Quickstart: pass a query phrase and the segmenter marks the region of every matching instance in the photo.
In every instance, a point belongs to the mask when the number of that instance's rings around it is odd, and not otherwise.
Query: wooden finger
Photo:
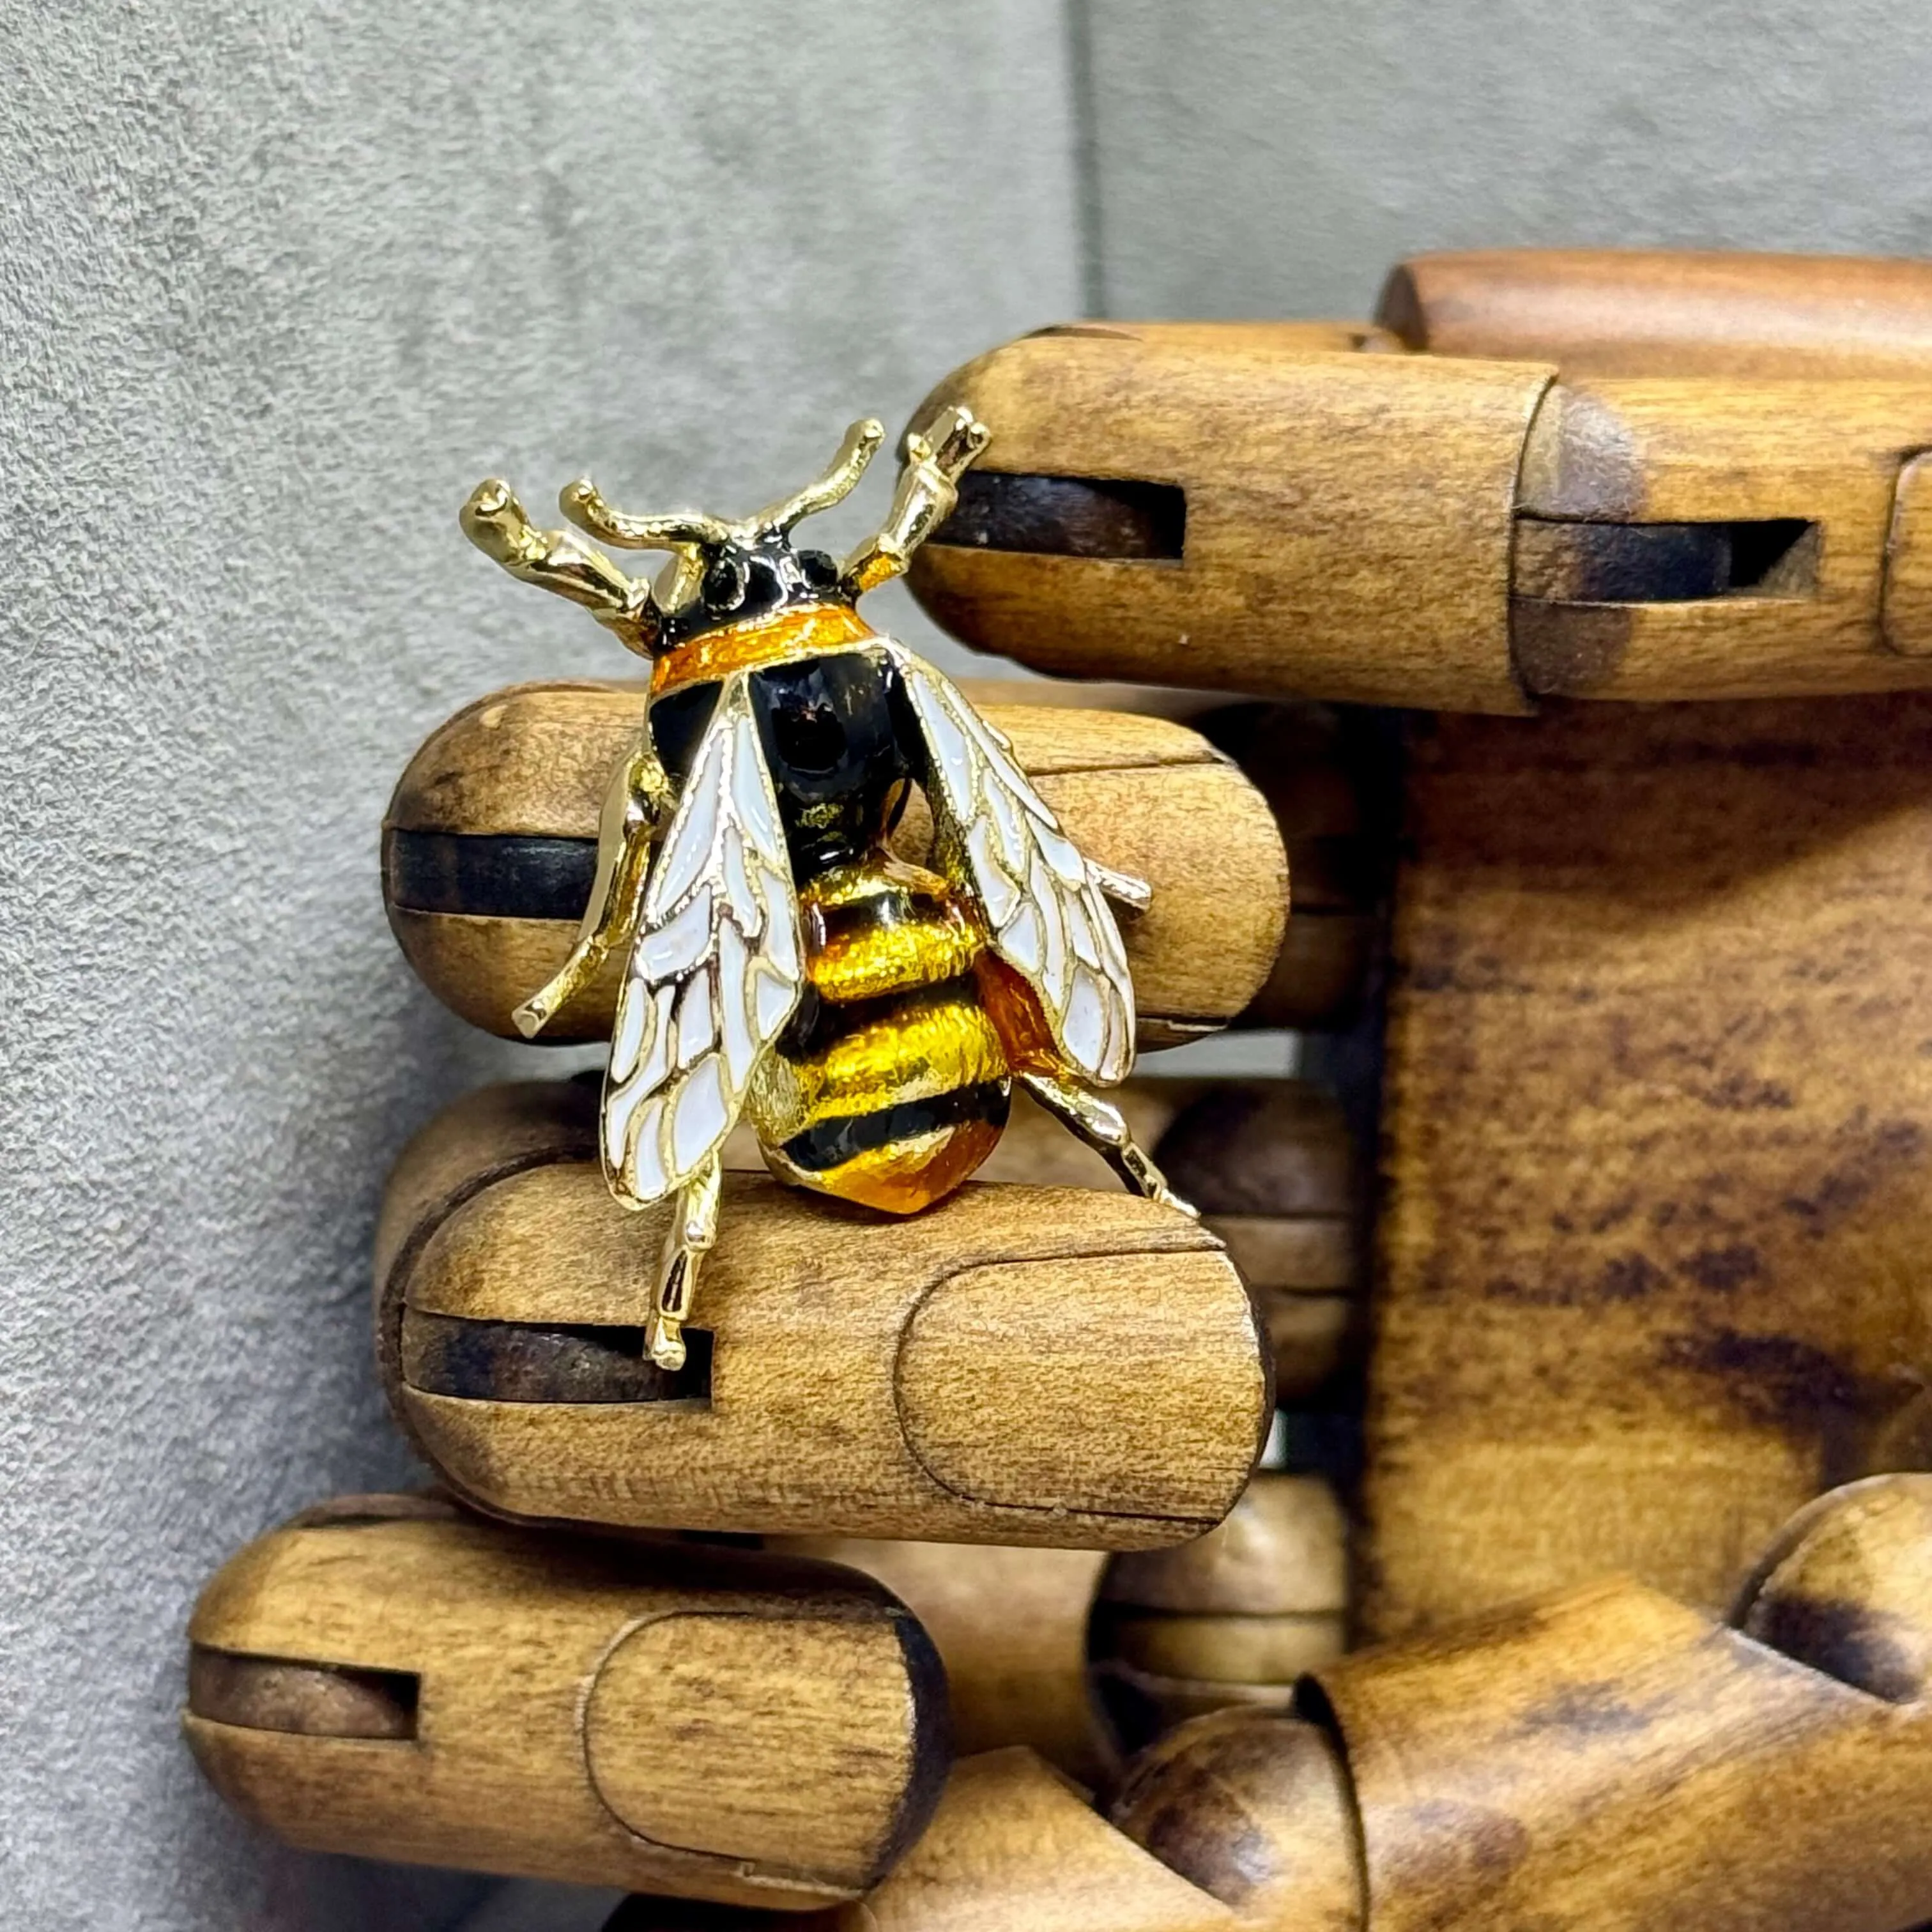
[[[1742,1632],[1628,1580],[1592,1586],[1323,1666],[1294,1719],[1230,1712],[1182,1727],[1130,1768],[1112,1816],[1131,1836],[1258,1928],[1482,1928],[1492,1932],[1582,1932],[1607,1925],[1695,1924],[1711,1932],[1766,1932],[1798,1924],[1824,1932],[1913,1926],[1932,1912],[1932,1849],[1919,1825],[1932,1790],[1932,1710],[1926,1701],[1932,1478],[1894,1476],[1839,1492],[1791,1527],[1746,1601]]]
[[[400,780],[384,824],[384,890],[393,930],[424,982],[460,1015],[494,1033],[514,1037],[512,1010],[554,974],[569,952],[594,875],[598,810],[610,770],[633,745],[643,721],[643,686],[617,682],[520,686],[467,708],[430,736]],[[1146,1047],[1174,1044],[1221,1026],[1251,1002],[1279,952],[1287,908],[1288,874],[1279,837],[1264,802],[1233,764],[1192,731],[1166,720],[1047,706],[998,706],[988,716],[1012,737],[1019,759],[1077,845],[1096,862],[1146,880],[1154,890],[1149,908],[1121,921]],[[601,987],[545,1031],[546,1040],[594,1039],[607,1035],[623,962],[614,958]],[[916,799],[895,837],[905,856],[923,858],[931,843],[931,817]]]
[[[362,1499],[354,1511],[298,1520],[250,1544],[206,1588],[192,1617],[186,1735],[204,1772],[232,1805],[302,1847],[800,1910],[854,1896],[878,1880],[926,1823],[947,1768],[943,1672],[916,1622],[885,1590],[833,1566],[688,1545],[539,1541],[494,1524]]]
[[[1932,440],[1932,370],[1916,380],[1602,377],[1562,383],[1551,391],[1527,439],[1520,496],[1512,626],[1515,661],[1527,689],[1538,694],[1658,700],[1910,688],[1926,682],[1923,658],[1932,613],[1909,547],[1903,547],[1898,587],[1888,602],[1888,548],[1905,459]]]
[[[1273,970],[1240,1024],[1306,1031],[1347,1028],[1358,1018],[1381,938],[1382,910],[1394,870],[1396,797],[1394,735],[1377,734],[1363,718],[1322,706],[1242,705],[1222,707],[1197,717],[1196,728],[1235,760],[1269,803],[1288,856],[1292,916]]]
[[[507,1109],[486,1096],[482,1130],[433,1127],[435,1142],[466,1138],[477,1164],[437,1210],[419,1208],[428,1156],[406,1154],[382,1240],[378,1351],[398,1418],[446,1481],[478,1505],[520,1519],[723,1531],[818,1533],[1106,1548],[1151,1547],[1202,1534],[1232,1507],[1251,1468],[1271,1406],[1264,1348],[1242,1282],[1216,1239],[1184,1214],[1124,1193],[974,1184],[928,1213],[902,1221],[831,1207],[760,1177],[731,1175],[684,1369],[660,1372],[639,1359],[646,1280],[663,1232],[663,1212],[626,1213],[560,1126],[554,1159],[500,1174],[488,1126]],[[595,1087],[561,1082],[548,1094],[561,1123],[590,1116]]]
[[[1394,270],[1378,302],[1377,321],[1409,350],[1444,356],[1548,360],[1570,375],[1917,377],[1932,374],[1932,266],[1922,260],[1720,252],[1626,250],[1495,250],[1423,255]]]
[[[1103,335],[1046,334],[1006,346],[954,374],[938,394],[968,401],[995,430],[965,521],[941,528],[914,567],[913,585],[938,619],[968,641],[1052,671],[1436,709],[1520,712],[1552,695],[1656,700],[1912,689],[1932,680],[1932,581],[1917,456],[1932,442],[1932,364],[1917,355],[1868,368],[1856,353],[1796,377],[1785,364],[1700,367],[1696,374],[1558,373],[1543,350],[1531,361],[1313,351],[1198,325],[1184,338],[1120,324]]]

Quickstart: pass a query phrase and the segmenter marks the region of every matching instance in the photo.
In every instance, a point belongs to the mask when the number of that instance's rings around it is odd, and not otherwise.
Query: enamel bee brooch
[[[716,1240],[723,1144],[741,1118],[756,1130],[767,1164],[782,1180],[892,1214],[914,1213],[956,1189],[998,1144],[1016,1081],[1150,1198],[1173,1198],[1117,1110],[1091,1090],[1124,1079],[1133,1061],[1134,992],[1110,899],[1144,908],[1148,887],[1082,857],[1017,764],[1010,743],[944,676],[856,615],[857,598],[896,574],[956,502],[956,480],[988,440],[968,411],[949,409],[912,434],[888,522],[842,562],[792,541],[796,525],[848,494],[884,440],[877,421],[854,424],[830,470],[802,490],[739,522],[695,512],[642,516],[614,510],[586,478],[562,492],[564,516],[610,546],[670,554],[655,582],[628,578],[571,530],[537,531],[504,483],[482,484],[461,513],[465,533],[512,574],[582,604],[652,668],[640,740],[614,776],[602,818],[596,879],[580,938],[565,965],[515,1016],[532,1037],[617,958],[625,960],[601,1108],[600,1148],[611,1192],[628,1208],[673,1204],[645,1340],[654,1361],[676,1368],[700,1259]],[[934,826],[929,869],[896,857],[886,841],[913,787],[925,794]]]

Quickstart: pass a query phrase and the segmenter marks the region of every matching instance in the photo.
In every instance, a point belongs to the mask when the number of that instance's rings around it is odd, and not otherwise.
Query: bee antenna
[[[687,551],[698,547],[722,544],[731,540],[732,528],[724,520],[696,512],[678,512],[652,516],[640,516],[618,511],[608,503],[589,477],[582,477],[567,485],[560,494],[560,508],[568,520],[614,546],[622,548]]]
[[[878,419],[868,417],[850,425],[832,464],[820,477],[794,494],[758,512],[748,522],[763,534],[772,536],[788,531],[806,517],[833,507],[851,492],[885,440],[885,428]]]

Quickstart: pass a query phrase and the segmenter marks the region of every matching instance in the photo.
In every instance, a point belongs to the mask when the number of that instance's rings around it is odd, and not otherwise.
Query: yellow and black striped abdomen
[[[1006,1124],[1011,1072],[999,1033],[982,1004],[977,966],[983,943],[978,925],[939,877],[880,852],[808,882],[800,893],[808,988],[796,1016],[760,1073],[748,1108],[772,1171],[796,1184],[889,1212],[912,1213],[949,1193],[990,1154]]]

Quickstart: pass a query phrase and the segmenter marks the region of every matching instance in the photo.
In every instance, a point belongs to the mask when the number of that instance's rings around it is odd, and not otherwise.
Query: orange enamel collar
[[[653,664],[651,685],[653,700],[692,684],[715,680],[737,672],[816,654],[844,650],[876,634],[848,604],[828,604],[786,610],[746,622],[706,632],[658,658]]]

